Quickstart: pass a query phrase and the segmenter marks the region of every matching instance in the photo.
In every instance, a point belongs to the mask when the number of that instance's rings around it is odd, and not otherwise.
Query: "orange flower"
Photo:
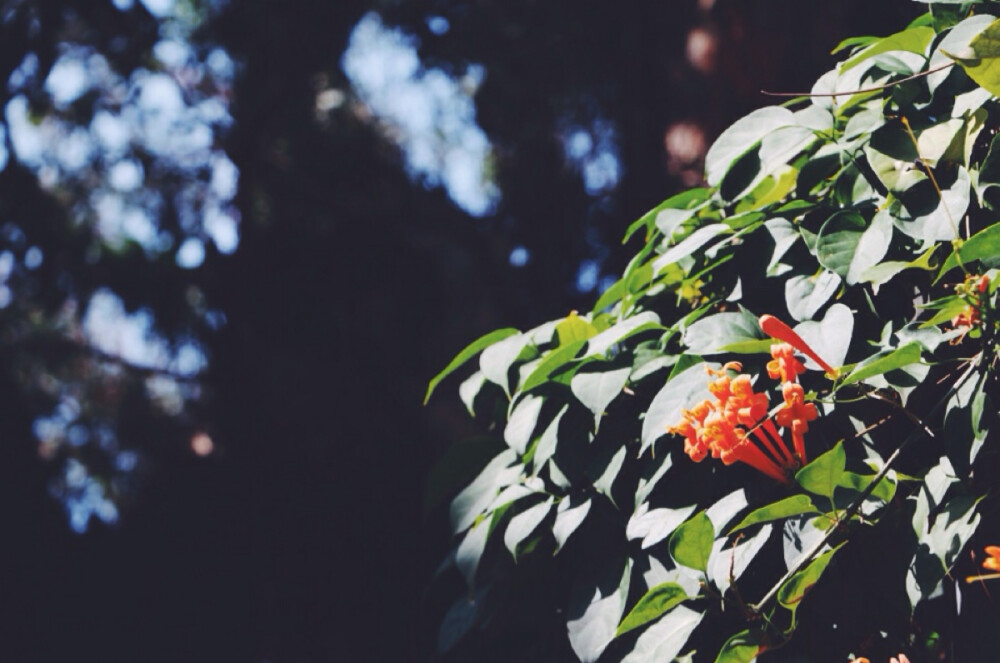
[[[982,563],[983,568],[993,571],[1000,571],[1000,546],[992,546],[985,546],[985,551],[988,556]]]
[[[779,379],[783,382],[792,382],[797,381],[797,376],[805,372],[805,367],[794,355],[794,349],[789,343],[782,343],[771,346],[771,353],[773,360],[768,363],[766,368],[769,376],[773,379]]]
[[[839,376],[839,370],[832,367],[825,361],[788,325],[773,315],[766,314],[759,317],[759,323],[765,334],[789,344],[816,362],[830,377],[835,378]]]
[[[766,393],[754,391],[751,376],[745,373],[730,378],[728,371],[738,371],[743,368],[737,361],[725,365],[722,370],[706,369],[714,379],[709,380],[708,388],[713,397],[702,401],[692,408],[681,410],[681,420],[667,429],[669,433],[683,436],[685,440],[684,450],[693,461],[700,462],[709,454],[728,465],[738,461],[744,462],[777,480],[787,482],[792,471],[800,465],[788,449],[774,423],[768,416],[769,399]]]
[[[794,448],[802,463],[806,463],[806,455],[804,447],[804,435],[808,430],[808,422],[814,420],[819,416],[815,404],[804,402],[804,391],[802,386],[796,383],[787,382],[782,385],[784,404],[774,417],[775,421],[781,426],[792,431]]]

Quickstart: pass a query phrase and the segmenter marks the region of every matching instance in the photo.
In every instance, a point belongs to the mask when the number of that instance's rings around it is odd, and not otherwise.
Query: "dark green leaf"
[[[470,344],[464,349],[439,373],[430,381],[424,400],[425,405],[438,384],[445,378],[482,350],[506,338],[519,333],[518,329],[504,328],[489,333],[481,337]]]
[[[852,211],[841,211],[830,217],[821,227],[816,244],[816,255],[820,263],[837,274],[842,278],[846,278],[850,269],[851,262],[857,252],[859,243],[867,225],[863,217]]]

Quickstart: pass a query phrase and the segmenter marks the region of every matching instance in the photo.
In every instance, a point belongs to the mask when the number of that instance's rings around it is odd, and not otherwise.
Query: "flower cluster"
[[[955,329],[963,329],[967,331],[981,324],[983,307],[988,304],[988,296],[990,282],[989,277],[985,275],[981,276],[971,275],[955,288],[957,295],[965,300],[967,304],[963,310],[950,321]],[[965,333],[952,343],[960,342],[964,337]]]
[[[808,430],[808,422],[818,418],[816,406],[805,402],[803,388],[797,382],[798,375],[805,371],[805,366],[795,357],[792,345],[784,343],[772,346],[772,361],[766,366],[769,377],[782,380],[783,404],[773,416],[769,415],[769,397],[765,392],[754,392],[751,375],[742,373],[740,362],[729,362],[720,370],[707,369],[712,378],[707,386],[712,397],[681,411],[681,421],[668,428],[668,432],[683,436],[685,452],[697,463],[710,454],[727,465],[740,461],[746,463],[777,480],[785,482],[796,469],[807,462],[803,436]],[[794,454],[788,449],[777,426],[791,431]]]

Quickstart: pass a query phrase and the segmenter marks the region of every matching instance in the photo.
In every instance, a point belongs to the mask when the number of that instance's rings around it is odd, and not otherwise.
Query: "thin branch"
[[[843,523],[849,521],[860,509],[865,499],[869,497],[907,446],[923,434],[934,435],[922,421],[916,430],[910,433],[885,462],[882,468],[874,477],[868,486],[848,509],[839,523],[832,526],[816,544],[791,568],[779,579],[758,603],[749,607],[758,614],[774,599],[782,586],[809,563],[821,552]],[[971,362],[968,368],[935,406],[928,416],[933,417],[937,412],[961,387],[978,365],[978,362]]]
[[[941,70],[954,66],[956,62],[948,62],[948,63],[897,80],[886,84],[871,87],[848,91],[828,93],[796,92],[772,92],[761,89],[760,93],[768,96],[781,97],[834,97],[881,91],[912,80],[923,77]]]

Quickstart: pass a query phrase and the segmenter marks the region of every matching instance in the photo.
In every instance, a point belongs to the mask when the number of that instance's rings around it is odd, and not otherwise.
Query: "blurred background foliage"
[[[589,305],[633,251],[618,242],[628,223],[672,193],[700,182],[704,150],[724,127],[765,102],[758,90],[801,90],[834,63],[828,51],[846,35],[892,33],[921,8],[908,0],[812,4],[783,0],[692,0],[652,3],[455,0],[4,0],[0,7],[0,321],[0,606],[0,655],[16,661],[420,661],[430,656],[440,612],[423,591],[449,542],[442,513],[420,511],[424,473],[449,442],[475,432],[455,398],[420,405],[427,380],[466,342],[497,326],[527,326]]]

